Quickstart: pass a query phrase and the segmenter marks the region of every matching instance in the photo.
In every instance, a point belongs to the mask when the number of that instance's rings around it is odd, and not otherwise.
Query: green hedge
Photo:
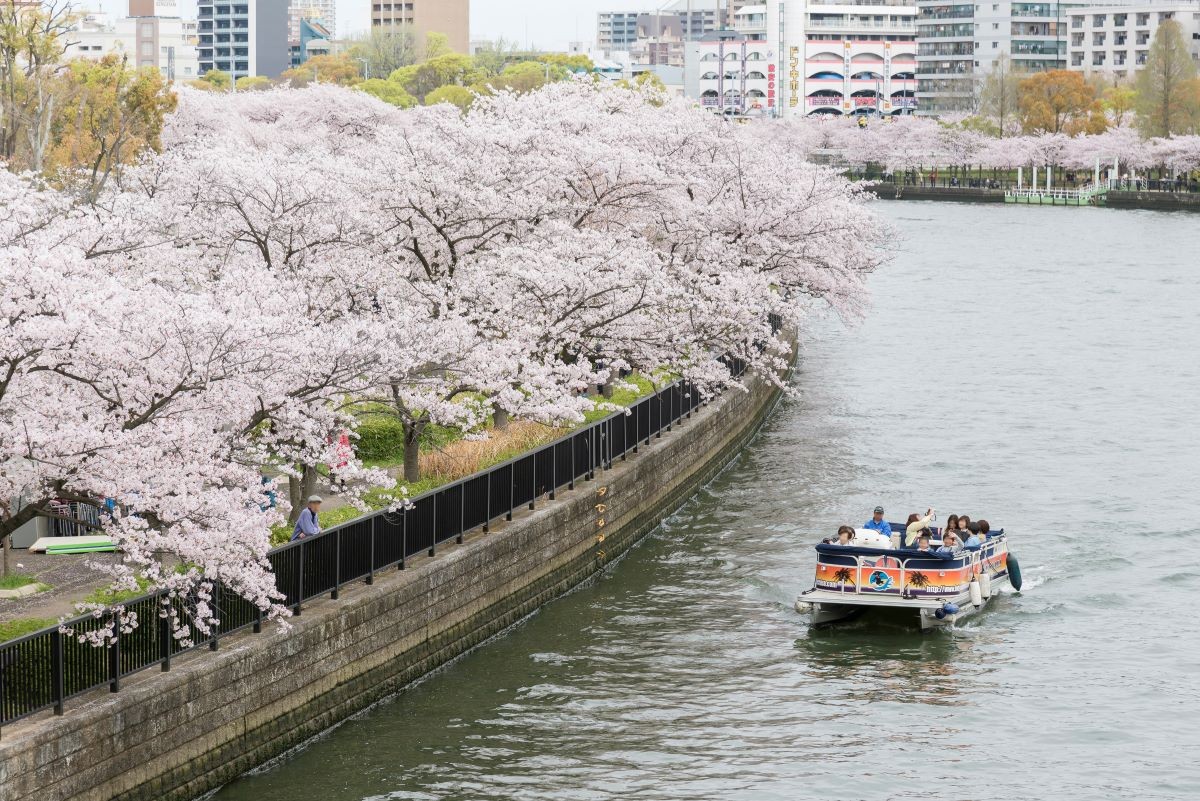
[[[383,416],[370,416],[361,421],[357,429],[358,436],[357,451],[361,459],[371,461],[398,461],[403,458],[404,442],[404,433],[402,423],[395,418]]]

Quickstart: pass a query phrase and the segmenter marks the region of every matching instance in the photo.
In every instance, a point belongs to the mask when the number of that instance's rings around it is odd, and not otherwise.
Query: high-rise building
[[[296,44],[301,37],[301,20],[311,20],[319,22],[324,29],[332,36],[336,31],[336,0],[291,0],[289,11],[289,42]]]
[[[198,0],[198,24],[200,73],[217,69],[230,74],[233,79],[249,76],[277,77],[291,65],[288,38],[289,0]]]
[[[419,43],[423,43],[429,33],[440,33],[447,36],[450,48],[455,52],[465,54],[469,53],[469,0],[374,0],[372,7],[372,25],[376,27],[406,27],[414,32]]]
[[[767,3],[766,28],[774,68],[767,77],[776,90],[771,108],[779,116],[911,113],[916,105],[916,9],[911,0],[771,0]]]
[[[733,29],[714,32],[687,43],[684,76],[685,94],[698,99],[705,108],[728,114],[755,116],[771,115],[776,99],[776,70],[767,34],[766,5],[745,5],[735,14]]]
[[[1119,81],[1133,77],[1145,63],[1159,26],[1167,20],[1174,20],[1182,26],[1184,38],[1193,61],[1200,61],[1200,0],[1162,0],[1162,2],[1142,2],[1130,5],[1076,7],[1067,10],[1067,43],[1068,69]]]
[[[1002,54],[1010,59],[1011,68],[1018,73],[1066,68],[1066,4],[1057,2],[1007,2],[968,4],[946,0],[917,0],[918,16],[917,92],[921,113],[933,115],[950,112],[975,112],[983,82]]]

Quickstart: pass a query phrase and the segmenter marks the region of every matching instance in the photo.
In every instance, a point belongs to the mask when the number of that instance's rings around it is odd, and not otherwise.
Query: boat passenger
[[[958,531],[963,532],[969,531],[971,522],[969,516],[964,514],[959,516],[958,521]]]
[[[922,529],[928,529],[934,518],[934,510],[930,507],[924,517],[919,517],[914,513],[909,516],[905,537],[905,546],[910,547],[914,544]]]
[[[943,535],[941,547],[935,549],[933,553],[944,558],[952,558],[956,557],[962,545],[955,533],[947,531]]]
[[[930,552],[931,535],[928,533],[923,533],[918,536],[917,543],[917,551]]]
[[[844,525],[838,528],[836,544],[843,545],[851,545],[851,542],[855,535],[854,528]]]
[[[947,519],[945,526],[943,527],[943,531],[958,531],[958,524],[959,516],[955,514],[951,514]]]
[[[964,547],[971,550],[978,550],[987,541],[990,531],[990,524],[985,520],[981,520],[977,522],[978,532],[972,531],[964,543]]]
[[[877,506],[874,510],[873,517],[864,524],[863,528],[871,529],[879,532],[885,536],[890,538],[892,534],[890,524],[884,518],[884,510],[882,506]]]

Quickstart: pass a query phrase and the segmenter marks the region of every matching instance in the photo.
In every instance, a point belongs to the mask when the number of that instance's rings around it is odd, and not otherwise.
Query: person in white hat
[[[313,495],[308,498],[307,506],[302,511],[296,523],[291,539],[292,541],[314,536],[320,533],[318,515],[322,499],[319,495]]]

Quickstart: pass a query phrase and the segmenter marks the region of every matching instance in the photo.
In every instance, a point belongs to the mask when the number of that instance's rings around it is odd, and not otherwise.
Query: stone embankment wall
[[[1183,210],[1200,211],[1200,193],[1183,193],[1136,191],[1109,191],[1106,196],[1106,205],[1115,208],[1136,208],[1158,210]]]
[[[608,471],[516,516],[511,523],[495,523],[491,533],[474,532],[462,545],[441,549],[436,556],[411,559],[406,570],[378,576],[374,585],[344,586],[340,600],[312,602],[287,630],[272,625],[259,635],[246,631],[221,640],[219,652],[196,651],[173,661],[170,673],[141,672],[125,679],[119,693],[94,692],[68,702],[65,717],[43,714],[4,728],[0,735],[0,801],[187,801],[232,779],[401,688],[521,620],[543,604],[593,576],[655,526],[732,458],[757,428],[779,393],[763,381],[747,393],[730,391]]]

